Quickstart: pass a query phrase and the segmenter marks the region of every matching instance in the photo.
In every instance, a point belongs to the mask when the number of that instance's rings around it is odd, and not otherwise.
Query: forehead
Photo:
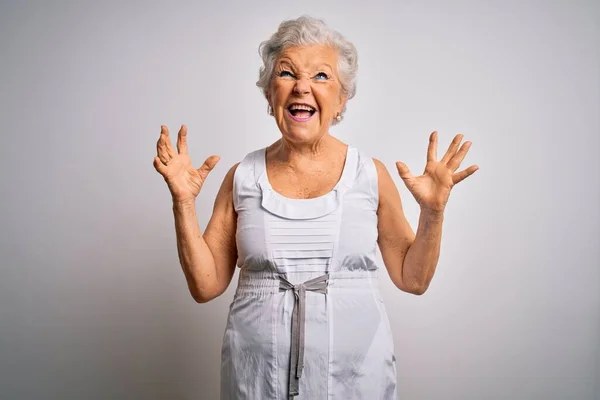
[[[300,46],[288,47],[279,55],[278,60],[279,63],[286,62],[291,62],[294,66],[307,68],[316,67],[325,64],[335,69],[337,65],[337,52],[333,47],[325,45],[310,45],[308,46]]]

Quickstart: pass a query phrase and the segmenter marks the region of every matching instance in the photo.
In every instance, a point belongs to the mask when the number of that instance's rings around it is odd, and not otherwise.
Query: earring
[[[340,113],[338,113],[335,118],[337,122],[340,122],[342,118]]]
[[[269,105],[268,108],[268,114],[272,116],[274,115],[272,107]]]

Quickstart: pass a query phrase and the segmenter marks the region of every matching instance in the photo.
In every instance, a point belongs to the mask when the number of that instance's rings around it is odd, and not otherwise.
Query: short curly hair
[[[283,21],[279,26],[277,31],[267,40],[262,42],[259,47],[259,53],[264,64],[260,69],[259,78],[256,84],[262,91],[265,97],[271,81],[276,59],[284,50],[290,47],[321,44],[322,45],[330,45],[338,51],[338,69],[342,91],[348,100],[356,94],[356,78],[358,67],[358,56],[355,46],[347,40],[338,32],[328,27],[323,20],[318,19],[308,16],[302,16],[296,19]],[[345,106],[340,114],[342,118],[346,110]],[[340,122],[334,119],[333,124]]]

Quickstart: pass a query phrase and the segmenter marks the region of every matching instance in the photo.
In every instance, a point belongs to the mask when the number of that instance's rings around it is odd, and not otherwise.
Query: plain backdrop
[[[3,129],[0,150],[0,399],[218,399],[220,347],[238,272],[224,295],[204,305],[193,302],[178,263],[170,196],[166,184],[152,166],[161,124],[169,126],[174,137],[181,123],[188,125],[190,157],[198,166],[212,153],[222,157],[196,201],[200,226],[206,227],[217,191],[227,170],[249,152],[276,141],[280,134],[255,83],[260,65],[258,45],[275,31],[281,21],[306,14],[321,18],[352,41],[359,51],[358,93],[348,104],[346,119],[330,132],[385,163],[399,187],[407,217],[415,230],[420,210],[396,172],[394,161],[403,160],[415,174],[423,172],[429,133],[438,129],[440,158],[454,135],[461,132],[473,145],[461,168],[478,163],[480,170],[453,189],[445,216],[441,256],[431,287],[423,297],[397,291],[386,273],[382,274],[382,287],[394,335],[400,399],[600,399],[599,137],[600,6],[597,1],[311,1],[293,2],[221,1],[170,2],[4,1],[0,3],[0,121]]]

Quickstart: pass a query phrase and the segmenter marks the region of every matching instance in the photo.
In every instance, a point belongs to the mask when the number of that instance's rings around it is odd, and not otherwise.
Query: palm
[[[401,162],[397,163],[398,172],[409,190],[422,209],[426,209],[436,211],[443,211],[448,201],[450,192],[454,185],[461,181],[475,172],[478,168],[475,164],[462,171],[455,173],[470,148],[471,142],[466,142],[458,149],[463,136],[462,134],[455,136],[446,153],[441,160],[437,161],[437,132],[434,131],[430,137],[429,146],[427,154],[427,162],[424,173],[419,176],[413,176],[407,166]]]
[[[199,193],[203,183],[203,181],[196,170],[192,165],[191,161],[188,155],[183,155],[179,154],[170,161],[166,166],[165,174],[163,175],[174,197],[180,198],[191,197],[196,197]]]
[[[154,165],[156,169],[163,177],[167,183],[173,199],[177,201],[185,201],[195,199],[199,193],[207,176],[219,160],[219,156],[212,156],[207,159],[201,167],[197,169],[193,167],[192,163],[187,151],[187,130],[185,126],[182,126],[178,134],[177,147],[177,153],[170,143],[168,128],[162,125],[160,138],[157,143],[157,156],[154,160]]]

